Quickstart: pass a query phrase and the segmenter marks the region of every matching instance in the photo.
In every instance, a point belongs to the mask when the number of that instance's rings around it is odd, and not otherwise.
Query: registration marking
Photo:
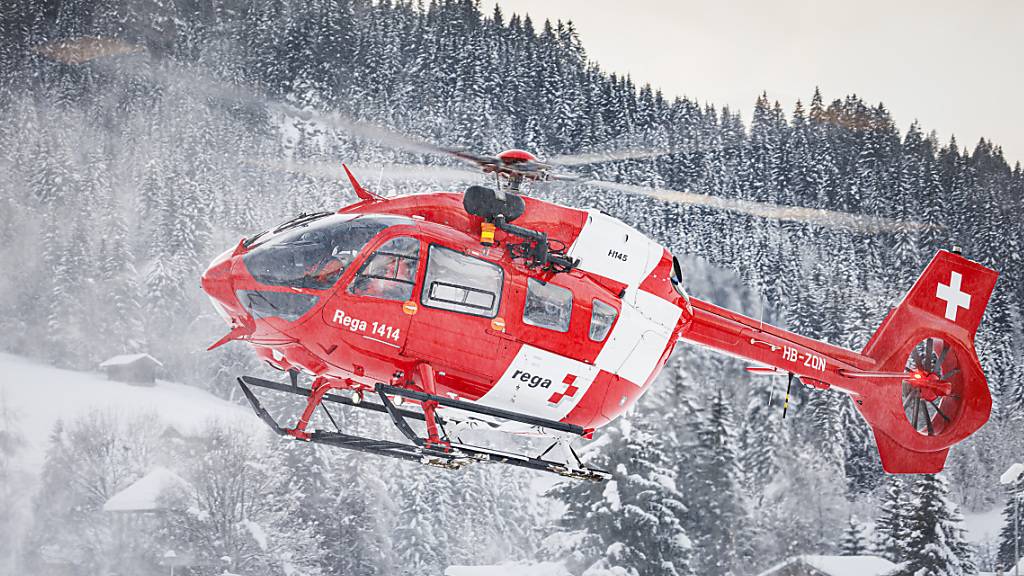
[[[821,356],[813,354],[804,354],[795,348],[787,346],[782,346],[782,355],[785,360],[799,364],[817,371],[824,372],[827,366],[826,359]]]

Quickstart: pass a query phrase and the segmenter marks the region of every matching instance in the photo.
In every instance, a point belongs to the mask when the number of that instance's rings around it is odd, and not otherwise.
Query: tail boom
[[[891,310],[863,351],[859,353],[799,335],[693,298],[693,318],[680,335],[680,339],[760,364],[751,370],[760,373],[792,373],[810,386],[847,392],[874,432],[884,469],[892,473],[932,473],[943,469],[949,447],[973,433],[988,420],[992,399],[974,347],[974,337],[998,275],[992,270],[953,253],[940,251],[898,306]]]

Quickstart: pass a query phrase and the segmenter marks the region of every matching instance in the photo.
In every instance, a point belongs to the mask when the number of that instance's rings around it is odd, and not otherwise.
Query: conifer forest
[[[586,575],[756,575],[798,554],[879,556],[895,563],[897,575],[967,576],[1014,565],[1013,500],[998,478],[1012,462],[1024,461],[1024,171],[992,141],[939,140],[927,125],[900,129],[884,104],[813,90],[789,110],[752,89],[746,113],[677,97],[604,70],[589,57],[572,24],[482,9],[474,0],[4,0],[0,22],[0,358],[89,373],[114,355],[147,352],[162,362],[160,376],[249,410],[234,381],[242,373],[280,379],[239,341],[206,351],[226,330],[198,283],[210,260],[245,237],[302,213],[337,209],[357,199],[340,166],[350,165],[365,187],[385,196],[441,190],[461,191],[482,176],[450,177],[453,160],[396,148],[366,126],[441,145],[489,153],[520,147],[541,157],[631,149],[665,152],[578,167],[600,179],[722,197],[919,222],[916,230],[872,231],[764,218],[573,183],[537,183],[530,194],[571,206],[598,208],[641,230],[679,256],[692,294],[807,336],[859,351],[939,248],[961,247],[964,255],[1001,272],[976,343],[993,398],[992,420],[951,453],[942,474],[893,476],[883,473],[871,431],[845,394],[797,385],[783,420],[784,378],[751,376],[739,360],[681,343],[656,383],[632,411],[578,446],[588,461],[614,475],[604,483],[562,480],[515,468],[480,465],[452,471],[278,439],[265,430],[212,419],[172,439],[164,416],[91,409],[42,429],[32,424],[25,406],[4,400],[15,387],[32,389],[41,405],[55,399],[47,384],[0,372],[0,574],[101,576],[169,573],[168,549],[190,556],[177,575],[441,575],[448,567],[521,563],[521,573]],[[161,514],[129,519],[103,511],[105,502],[158,466],[189,484]],[[79,62],[55,57],[47,47],[83,37],[115,39],[131,51]],[[963,517],[1000,509],[1000,533],[985,545],[967,539]],[[344,427],[383,438],[395,433],[387,417],[345,413]],[[24,441],[31,436],[45,446],[34,469]]]

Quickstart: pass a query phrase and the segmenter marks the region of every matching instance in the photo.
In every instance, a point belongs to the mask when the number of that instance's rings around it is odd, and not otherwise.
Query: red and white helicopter
[[[679,262],[664,246],[610,215],[542,201],[519,194],[524,181],[576,179],[520,149],[490,157],[436,148],[473,163],[496,176],[497,187],[470,186],[464,193],[445,192],[385,198],[365,190],[345,166],[359,201],[336,212],[303,215],[247,239],[212,261],[201,284],[232,329],[212,348],[233,340],[246,340],[267,363],[292,375],[290,384],[243,376],[237,381],[257,413],[274,431],[292,438],[449,467],[480,461],[499,462],[598,481],[610,475],[584,465],[569,444],[575,437],[591,438],[596,430],[617,418],[642,397],[681,340],[751,361],[754,373],[789,375],[810,386],[847,392],[874,432],[884,469],[892,473],[933,473],[942,469],[950,447],[979,429],[990,415],[991,399],[973,341],[998,273],[954,252],[940,251],[861,351],[848,350],[783,330],[687,295]],[[311,429],[310,423],[318,407],[334,422],[325,402],[388,413],[409,443],[363,438],[344,431]],[[551,446],[541,454],[512,453],[465,443],[461,438],[474,427],[550,437]],[[308,396],[302,415],[288,428],[275,421],[252,394],[255,386]],[[300,372],[313,376],[309,389],[298,384]]]
[[[596,481],[609,474],[585,467],[568,443],[577,436],[586,438],[630,408],[647,390],[680,340],[697,344],[754,362],[752,373],[787,374],[810,386],[845,391],[873,430],[885,470],[894,473],[932,473],[942,469],[950,447],[978,430],[989,418],[991,399],[973,340],[999,274],[954,252],[940,251],[860,353],[804,337],[688,296],[678,260],[664,247],[628,225],[597,210],[579,210],[519,195],[524,181],[583,180],[554,170],[554,166],[657,156],[662,152],[641,151],[559,158],[547,163],[520,149],[487,156],[439,147],[333,115],[316,115],[339,129],[413,153],[441,153],[472,163],[497,177],[495,189],[472,186],[463,193],[434,193],[385,198],[365,190],[345,168],[360,201],[335,213],[304,214],[243,241],[211,262],[201,285],[231,328],[211,349],[232,340],[246,340],[271,366],[290,373],[290,384],[243,376],[237,381],[258,415],[276,431],[292,438],[450,467],[477,461],[502,462]],[[900,230],[883,219],[589,180],[585,184],[772,218]],[[387,413],[410,443],[368,439],[342,432],[309,428],[318,406],[335,423],[324,401]],[[142,48],[112,39],[79,37],[38,47],[42,55],[70,65],[146,51]],[[462,435],[474,427],[551,437],[552,446],[539,455],[515,454],[463,443]],[[257,401],[252,386],[309,396],[304,411],[293,427],[281,427]],[[280,104],[289,114],[305,118],[313,113]],[[308,389],[297,384],[302,372],[314,377]],[[409,422],[424,422],[422,437]],[[209,82],[197,77],[196,84],[210,90]],[[555,446],[560,459],[545,459]]]

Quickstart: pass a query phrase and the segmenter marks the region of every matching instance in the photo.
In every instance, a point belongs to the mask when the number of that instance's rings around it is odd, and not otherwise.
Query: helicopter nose
[[[232,271],[233,255],[232,251],[226,251],[214,259],[201,277],[201,288],[209,296],[214,307],[217,311],[228,324],[232,324],[232,312],[242,312],[235,296]]]

